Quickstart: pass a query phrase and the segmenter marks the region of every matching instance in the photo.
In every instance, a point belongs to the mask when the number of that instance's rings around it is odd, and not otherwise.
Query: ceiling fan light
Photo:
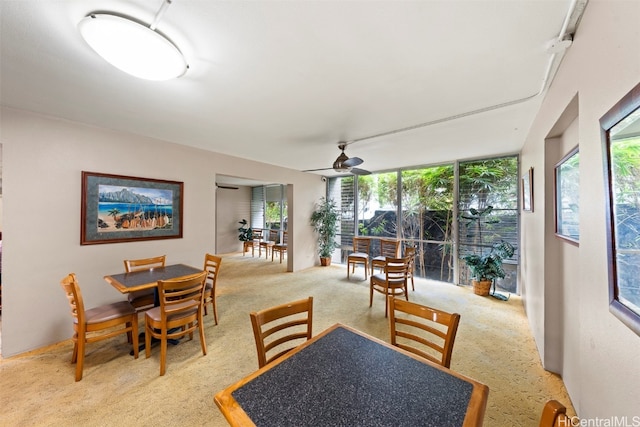
[[[158,81],[167,80],[182,76],[188,68],[186,61],[179,49],[166,37],[148,27],[126,18],[109,14],[99,13],[88,15],[79,22],[78,27],[81,34],[90,47],[113,66],[129,74],[139,78]]]

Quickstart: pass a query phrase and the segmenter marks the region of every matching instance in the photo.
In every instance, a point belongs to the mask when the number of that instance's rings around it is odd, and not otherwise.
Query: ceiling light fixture
[[[91,48],[112,65],[129,74],[139,78],[158,81],[181,77],[188,68],[187,62],[178,48],[168,38],[156,31],[156,27],[162,15],[170,4],[172,0],[166,0],[156,15],[153,23],[148,27],[129,18],[107,13],[91,13],[79,22],[78,27],[81,34]]]

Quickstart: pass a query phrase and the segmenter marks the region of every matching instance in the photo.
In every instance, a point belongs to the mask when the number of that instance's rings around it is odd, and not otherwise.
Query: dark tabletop
[[[122,273],[105,276],[105,280],[123,292],[129,292],[132,290],[138,290],[157,286],[157,281],[177,278],[202,272],[202,269],[197,268],[182,264],[176,264],[163,267],[158,267],[147,270],[138,271],[127,273]]]
[[[232,396],[257,426],[395,426],[432,426],[437,427],[462,426],[473,389],[473,384],[346,329],[339,327],[309,346],[260,375],[233,392]]]

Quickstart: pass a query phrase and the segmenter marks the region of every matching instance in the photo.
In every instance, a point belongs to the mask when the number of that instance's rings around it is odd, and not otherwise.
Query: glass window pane
[[[339,261],[345,263],[348,255],[351,251],[351,247],[355,229],[355,180],[352,175],[347,177],[341,177],[329,178],[328,183],[328,189],[327,193],[329,198],[335,201],[336,205],[340,212],[340,220],[336,237],[339,242]]]
[[[612,129],[610,149],[611,163],[611,189],[613,200],[613,223],[615,235],[615,262],[617,275],[618,299],[636,314],[640,315],[640,132],[640,108],[634,114],[630,115],[634,122],[624,121]],[[637,122],[635,128],[637,135],[628,136],[631,133],[624,130]]]
[[[401,171],[401,194],[402,218],[401,237],[404,245],[416,246],[417,251],[415,276],[450,282],[453,282],[453,267],[451,253],[453,206],[454,170],[452,165],[445,165],[412,170]]]
[[[396,216],[397,208],[397,172],[391,172],[387,173],[366,175],[358,177],[358,228],[360,235],[391,237],[395,238],[397,235],[397,220]]]
[[[518,159],[515,155],[509,157],[462,162],[459,166],[459,221],[458,226],[459,258],[473,254],[481,256],[488,255],[495,244],[505,240],[515,248],[515,254],[509,259],[504,260],[505,278],[497,279],[496,285],[508,292],[517,292],[517,267],[519,239],[518,228]],[[460,283],[471,283],[469,267],[463,262],[459,262]],[[474,220],[473,211],[485,213],[478,220]]]
[[[603,137],[603,145],[606,158],[605,180],[608,192],[607,214],[607,245],[609,278],[609,311],[639,336],[640,334],[640,82],[629,92],[599,120]]]
[[[556,167],[556,232],[559,236],[567,238],[575,241],[579,241],[579,153],[576,148],[565,157]]]

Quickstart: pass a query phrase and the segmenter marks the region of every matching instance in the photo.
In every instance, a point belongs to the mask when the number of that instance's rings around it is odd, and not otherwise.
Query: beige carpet
[[[132,359],[123,336],[88,346],[83,381],[74,383],[74,366],[70,364],[72,345],[70,340],[29,354],[0,361],[0,426],[223,426],[228,425],[213,402],[213,395],[257,369],[257,360],[248,312],[312,295],[314,299],[314,335],[338,321],[384,340],[389,340],[382,295],[375,293],[373,308],[368,308],[368,286],[361,267],[347,280],[345,266],[316,267],[295,273],[286,273],[284,264],[237,254],[223,256],[218,295],[219,325],[215,326],[211,314],[205,318],[208,354],[203,357],[197,338],[169,347],[166,376],[159,377],[159,349],[155,347],[150,358]],[[484,426],[537,426],[542,406],[547,399],[554,398],[569,405],[569,399],[560,377],[543,370],[524,314],[521,299],[514,296],[507,302],[474,295],[469,288],[420,279],[416,279],[416,292],[410,292],[410,300],[462,314],[454,350],[451,368],[488,385],[490,390]],[[61,292],[60,304],[67,304]],[[80,278],[81,287],[88,278]]]

